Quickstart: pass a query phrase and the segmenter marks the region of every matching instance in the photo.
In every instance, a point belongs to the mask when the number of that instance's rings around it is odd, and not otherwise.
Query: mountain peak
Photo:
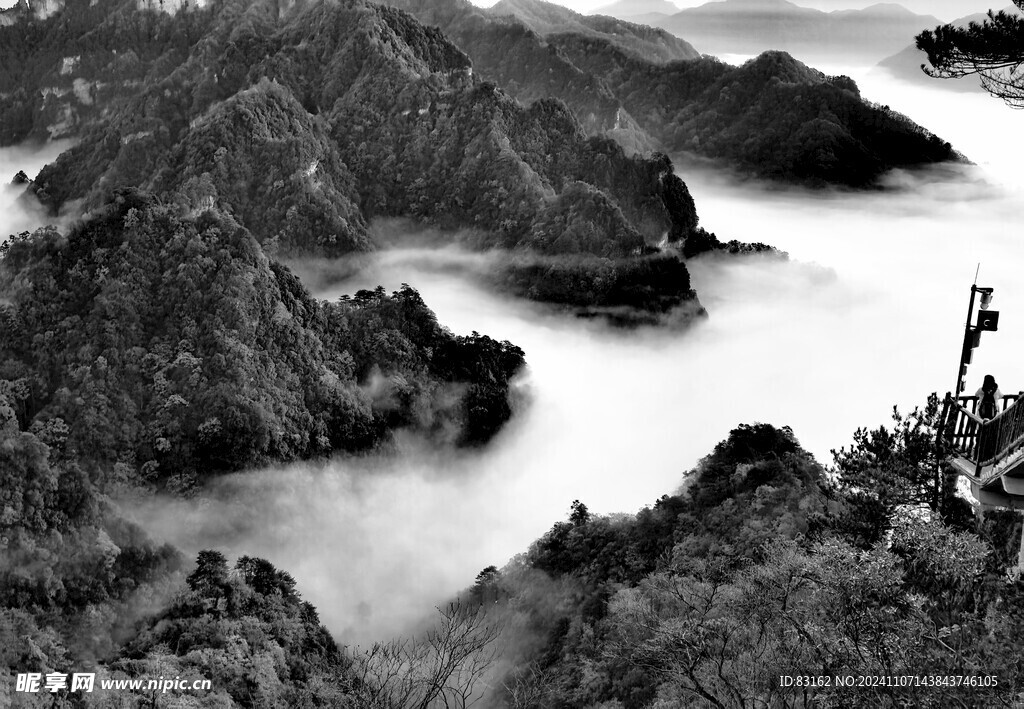
[[[917,14],[912,12],[904,6],[897,3],[882,2],[873,4],[867,7],[863,8],[863,12],[871,12],[906,15],[912,15]]]
[[[717,0],[713,3],[706,3],[706,5],[726,5],[732,8],[751,8],[766,9],[764,8],[791,10],[806,10],[810,9],[798,5],[788,0]]]
[[[672,15],[678,13],[680,8],[674,3],[667,0],[618,0],[618,1],[595,9],[589,14],[596,15],[603,15],[621,18],[637,17],[648,14],[657,14]]]

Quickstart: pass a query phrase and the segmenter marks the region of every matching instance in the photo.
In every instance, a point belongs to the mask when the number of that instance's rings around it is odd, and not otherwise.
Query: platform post
[[[1021,579],[1024,574],[1024,526],[1022,526],[1020,547],[1018,555],[1018,560],[1016,572],[1016,578]],[[1024,512],[1020,515],[1024,523]]]

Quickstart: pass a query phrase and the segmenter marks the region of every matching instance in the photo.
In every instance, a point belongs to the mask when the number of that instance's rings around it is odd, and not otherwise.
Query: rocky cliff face
[[[76,136],[87,126],[139,91],[155,61],[163,57],[172,62],[185,56],[199,33],[198,25],[210,16],[193,3],[183,10],[172,2],[140,4],[134,0],[51,0],[46,6],[30,5],[26,2],[6,12],[0,22],[0,97],[0,144],[8,145],[28,139],[56,139]]]
[[[45,20],[64,8],[65,0],[19,0],[15,6],[6,10],[0,10],[0,25],[8,25],[28,19]]]

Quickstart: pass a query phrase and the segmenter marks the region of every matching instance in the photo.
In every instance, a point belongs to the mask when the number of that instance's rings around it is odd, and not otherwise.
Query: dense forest
[[[739,426],[685,477],[680,490],[635,515],[597,516],[576,500],[567,521],[557,523],[523,555],[501,570],[485,570],[477,588],[495,608],[504,608],[519,635],[517,662],[503,681],[502,703],[509,707],[846,706],[1012,706],[1024,680],[1014,643],[1021,631],[1021,583],[1006,572],[1015,565],[1019,518],[1011,512],[988,512],[976,519],[935,445],[936,399],[922,409],[896,419],[891,427],[857,431],[851,446],[834,452],[834,464],[826,469],[802,450],[790,429],[761,424]],[[909,675],[938,678],[934,686],[781,686],[780,676],[827,677]],[[956,674],[974,677],[975,686],[957,686]]]
[[[112,502],[127,495],[191,495],[217,474],[276,462],[370,449],[385,450],[395,430],[410,431],[440,447],[483,445],[510,419],[516,399],[510,382],[525,366],[522,349],[480,334],[456,336],[441,326],[414,289],[361,291],[332,303],[314,300],[288,268],[268,258],[253,235],[227,214],[211,208],[196,216],[183,206],[131,190],[119,190],[110,202],[63,234],[51,226],[14,237],[0,247],[0,580],[0,655],[6,671],[96,671],[100,679],[146,676],[216,677],[217,691],[203,697],[203,706],[367,706],[362,693],[383,689],[357,677],[351,658],[343,654],[310,605],[302,602],[291,577],[260,559],[239,558],[231,570],[219,552],[205,552],[191,565],[175,548],[153,544]],[[6,681],[0,687],[2,706],[43,706],[49,696],[18,693]],[[116,691],[104,698],[74,692],[74,706],[126,706]],[[452,612],[448,624],[462,623],[467,614]],[[155,691],[130,706],[155,701]],[[376,667],[366,659],[363,674]]]
[[[865,187],[892,168],[963,159],[949,144],[890,108],[863,100],[855,83],[846,76],[829,77],[800,63],[784,52],[766,52],[737,68],[712,59],[653,67],[614,50],[596,51],[591,40],[565,34],[552,40],[578,64],[606,80],[649,131],[675,150],[684,150],[723,160],[740,168],[744,173],[812,185],[838,184]]]
[[[364,291],[335,303],[316,302],[286,268],[268,259],[250,233],[229,217],[208,210],[198,217],[183,216],[181,208],[132,192],[122,192],[103,212],[73,228],[66,237],[49,227],[4,244],[0,253],[0,292],[7,301],[0,309],[5,336],[0,345],[0,396],[21,430],[33,431],[87,465],[93,477],[126,468],[150,482],[186,490],[211,474],[260,464],[378,446],[393,429],[408,427],[446,443],[470,444],[486,442],[510,416],[509,383],[524,363],[522,350],[482,335],[456,337],[441,327],[413,288],[391,293]]]
[[[679,57],[667,63],[657,55],[658,37],[648,28],[617,21],[602,30],[601,23],[541,0],[518,0],[500,3],[489,12],[476,8],[466,0],[388,0],[391,4],[407,9],[426,23],[437,25],[467,52],[478,70],[524,102],[552,96],[563,99],[590,132],[610,135],[630,149],[688,152],[719,160],[760,177],[815,186],[840,185],[867,187],[892,168],[963,159],[949,144],[888,107],[876,105],[861,97],[855,83],[846,76],[830,77],[804,65],[783,52],[767,52],[737,68],[710,57]]]

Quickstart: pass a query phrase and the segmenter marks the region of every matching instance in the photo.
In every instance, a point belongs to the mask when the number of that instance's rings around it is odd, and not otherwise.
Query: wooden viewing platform
[[[1019,394],[1003,395],[1001,412],[993,419],[983,420],[977,414],[978,396],[960,396],[955,399],[947,393],[944,403],[939,435],[951,450],[950,461],[959,473],[970,481],[973,496],[984,506],[1024,510],[1024,400]]]

